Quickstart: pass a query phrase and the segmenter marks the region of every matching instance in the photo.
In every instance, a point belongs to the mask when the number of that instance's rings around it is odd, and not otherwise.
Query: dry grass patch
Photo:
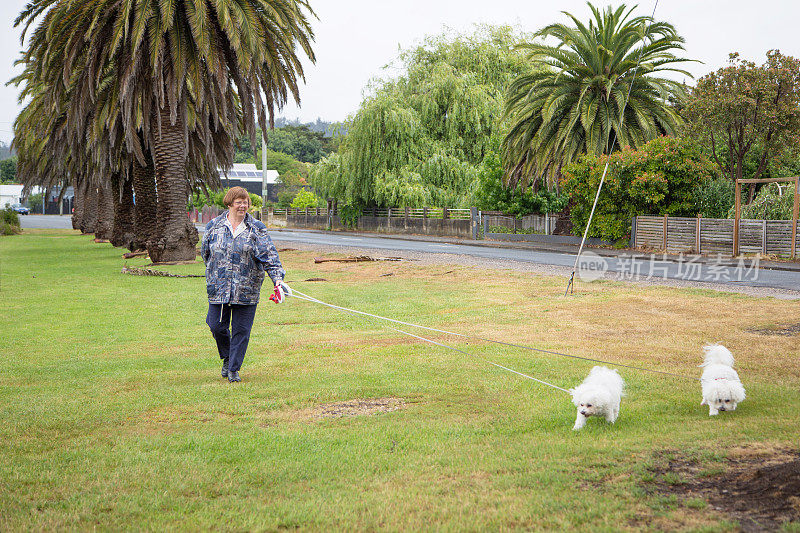
[[[395,411],[404,408],[406,404],[405,399],[389,397],[387,398],[357,399],[327,404],[318,407],[313,410],[316,417],[323,418],[336,418],[370,415]]]

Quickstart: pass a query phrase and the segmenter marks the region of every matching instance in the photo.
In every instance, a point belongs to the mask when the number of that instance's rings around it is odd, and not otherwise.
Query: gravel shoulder
[[[503,260],[483,258],[458,254],[414,252],[409,251],[384,249],[379,250],[345,246],[319,245],[290,241],[280,241],[279,248],[291,247],[298,250],[359,256],[401,257],[422,264],[456,265],[497,270],[510,270],[564,278],[564,288],[573,269],[567,267],[512,260]],[[723,292],[744,294],[748,296],[791,300],[800,299],[800,291],[796,291],[766,287],[735,286],[706,282],[670,279],[617,280],[617,273],[610,272],[605,274],[603,279],[638,285],[651,286],[655,285],[682,288],[702,289]],[[578,291],[581,282],[577,281]]]

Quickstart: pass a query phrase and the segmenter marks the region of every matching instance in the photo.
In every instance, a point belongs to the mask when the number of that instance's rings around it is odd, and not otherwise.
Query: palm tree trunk
[[[189,195],[189,187],[186,174],[187,149],[183,122],[179,114],[175,124],[171,124],[168,106],[160,111],[161,117],[160,131],[156,130],[154,149],[156,176],[156,183],[158,195],[158,237],[147,242],[148,253],[153,263],[194,260],[196,256],[196,245],[198,241],[198,231],[188,217],[186,212]]]
[[[114,206],[114,217],[112,234],[110,240],[115,247],[125,247],[134,252],[133,243],[135,238],[134,229],[134,209],[132,184],[130,179],[126,180],[120,173],[111,177],[111,188]]]
[[[90,184],[88,179],[86,179],[84,185],[84,199],[83,206],[80,229],[83,234],[93,234],[95,231],[98,217],[97,208],[98,200],[97,187]]]
[[[72,225],[73,229],[80,229],[83,215],[83,206],[85,197],[84,182],[82,179],[76,178],[73,181],[74,200],[72,218]]]
[[[149,150],[145,154],[147,164],[143,167],[135,157],[133,163],[133,191],[135,195],[134,214],[134,234],[133,251],[145,250],[149,240],[156,238],[157,211],[157,200],[155,180],[155,171]]]
[[[106,240],[110,241],[113,232],[114,214],[114,204],[110,185],[108,181],[104,179],[97,188],[97,208],[98,218],[95,230],[95,238],[101,240]]]

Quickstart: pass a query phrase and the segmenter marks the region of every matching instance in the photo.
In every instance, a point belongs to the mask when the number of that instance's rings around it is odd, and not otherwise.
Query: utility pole
[[[267,153],[266,132],[262,131],[262,218],[263,216],[263,211],[267,201],[268,191],[268,182],[267,157]]]

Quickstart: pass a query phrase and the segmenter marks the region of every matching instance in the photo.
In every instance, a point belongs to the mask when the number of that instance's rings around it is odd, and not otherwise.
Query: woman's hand
[[[275,283],[275,285],[273,294],[268,298],[277,304],[283,303],[286,297],[292,295],[292,291],[286,283],[280,280]]]

